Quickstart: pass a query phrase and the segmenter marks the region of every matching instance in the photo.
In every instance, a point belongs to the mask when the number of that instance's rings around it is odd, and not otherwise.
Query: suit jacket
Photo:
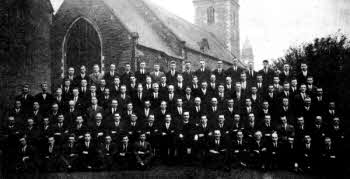
[[[22,107],[25,113],[26,113],[30,112],[33,108],[34,97],[32,95],[28,94],[27,94],[25,98],[24,94],[22,94],[17,96],[16,95],[15,99],[21,101]]]
[[[141,74],[141,72],[140,71],[136,71],[135,73],[135,77],[136,77],[138,83],[140,83],[144,84],[146,80],[146,76],[150,75],[149,74],[146,70],[145,68],[144,73],[145,74]]]
[[[103,108],[101,106],[97,106],[96,109],[96,111],[91,105],[88,109],[87,107],[86,114],[86,119],[85,117],[88,126],[92,124],[93,122],[94,124],[96,114],[99,113],[103,114]]]
[[[40,109],[45,113],[47,113],[51,107],[52,103],[54,102],[54,98],[53,97],[50,93],[46,93],[46,97],[44,100],[43,93],[40,93],[35,96],[35,100],[37,100],[38,101],[40,105]]]
[[[138,141],[134,143],[133,147],[133,151],[136,158],[137,163],[138,162],[142,162],[146,157],[152,156],[152,147],[150,143],[146,141],[145,141],[143,145],[142,146],[140,141]],[[143,152],[143,154],[138,153],[140,152]]]
[[[198,78],[199,82],[206,81],[208,81],[210,77],[211,71],[209,69],[205,68],[204,71],[201,71],[201,69],[198,69],[195,73]]]
[[[161,77],[165,76],[165,73],[161,71],[158,72],[158,76],[157,76],[155,71],[154,71],[150,73],[150,75],[152,79],[153,82],[160,83],[161,79]]]
[[[86,74],[83,76],[80,74],[76,76],[74,80],[75,81],[75,85],[76,83],[80,88],[81,86],[81,82],[82,80],[86,80],[89,85],[91,81],[89,75]]]
[[[104,78],[105,79],[108,86],[112,85],[115,77],[119,75],[117,73],[115,70],[113,76],[110,71],[109,71],[105,73]]]
[[[219,74],[219,70],[217,69],[216,69],[211,73],[214,74],[216,77],[216,81],[219,83],[217,84],[221,83],[225,83],[226,73],[224,69],[223,68]]]
[[[192,82],[193,76],[197,74],[196,73],[192,71],[186,72],[188,71],[184,71],[183,73],[183,77],[184,81],[183,81],[186,87],[187,86],[191,86]]]
[[[124,84],[128,86],[130,83],[130,76],[133,75],[133,72],[129,71],[131,72],[126,73],[128,72],[125,72],[122,74],[120,80],[121,78],[121,84]]]
[[[243,69],[237,66],[237,68],[235,71],[233,67],[231,67],[227,70],[226,71],[226,76],[230,76],[232,79],[232,81],[238,81],[240,79],[240,75],[243,70]]]
[[[265,73],[264,69],[263,69],[258,72],[258,73],[262,75],[264,83],[268,84],[272,83],[273,78],[274,74],[273,70],[272,69],[268,69],[267,73],[266,71]]]

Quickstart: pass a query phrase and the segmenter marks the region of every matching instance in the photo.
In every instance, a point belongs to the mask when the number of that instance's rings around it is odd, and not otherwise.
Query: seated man
[[[227,145],[226,145],[224,140],[221,138],[221,134],[220,130],[215,130],[214,133],[214,137],[213,139],[209,141],[208,145],[207,166],[212,169],[221,169],[225,167],[227,160],[227,153],[228,155],[227,149]]]
[[[91,133],[88,132],[84,134],[84,141],[79,145],[78,150],[79,159],[80,169],[83,170],[93,170],[96,166],[95,167],[96,161],[96,156],[97,152],[95,143],[93,143]]]
[[[20,144],[17,155],[16,161],[16,168],[17,172],[26,172],[33,173],[37,171],[37,158],[35,154],[36,153],[34,149],[31,145],[27,143],[27,138],[25,137],[23,137],[19,139]]]
[[[249,150],[250,148],[250,153],[249,157],[250,161],[249,163],[252,168],[265,169],[265,167],[263,161],[266,152],[266,148],[262,140],[262,132],[260,131],[256,131],[254,134],[254,138],[250,145]]]
[[[101,144],[99,150],[100,158],[101,160],[100,164],[102,164],[101,168],[106,169],[109,171],[112,169],[114,156],[115,156],[117,148],[116,144],[112,142],[112,138],[110,135],[106,135],[104,139],[104,143]]]
[[[136,168],[139,169],[143,170],[149,168],[153,157],[152,148],[150,143],[146,141],[146,135],[145,133],[141,133],[139,137],[139,140],[135,142],[134,146],[133,146],[135,158],[136,158]]]
[[[236,132],[236,138],[233,140],[232,145],[232,155],[231,153],[232,161],[231,159],[233,168],[242,167],[246,167],[247,154],[248,150],[248,145],[246,140],[244,140],[244,135],[242,131],[240,130]]]
[[[60,146],[57,145],[53,136],[49,136],[51,137],[48,137],[48,142],[43,149],[41,154],[42,156],[42,169],[47,172],[57,172],[61,170],[60,167],[60,166],[64,166],[62,165],[62,161],[60,157]]]
[[[118,147],[118,151],[116,154],[116,159],[117,169],[122,170],[126,170],[131,168],[132,167],[131,165],[133,162],[132,147],[129,142],[129,137],[126,135],[122,137],[122,141]]]
[[[78,150],[74,134],[71,134],[68,138],[68,139],[67,143],[63,145],[62,151],[62,155],[61,156],[64,162],[64,164],[67,170],[71,171],[71,170],[73,171],[77,168],[78,164],[79,164],[77,158],[78,160]]]

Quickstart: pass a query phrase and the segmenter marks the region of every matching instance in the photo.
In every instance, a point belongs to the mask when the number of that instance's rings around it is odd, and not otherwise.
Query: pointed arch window
[[[207,22],[208,24],[212,24],[215,23],[215,9],[213,7],[209,7],[207,10]]]

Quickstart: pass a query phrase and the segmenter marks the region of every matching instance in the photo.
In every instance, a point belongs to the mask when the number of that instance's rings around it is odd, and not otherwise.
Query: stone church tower
[[[195,8],[195,24],[196,24],[210,32],[212,32],[225,46],[230,52],[238,58],[240,57],[240,42],[239,19],[239,0],[192,0]]]

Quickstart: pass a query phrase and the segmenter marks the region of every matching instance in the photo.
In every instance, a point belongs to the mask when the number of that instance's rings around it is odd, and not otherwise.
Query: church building
[[[82,65],[87,65],[89,73],[93,64],[99,64],[103,70],[107,70],[107,66],[112,63],[116,64],[119,70],[123,70],[124,64],[129,62],[135,70],[141,61],[146,61],[148,68],[152,68],[154,63],[160,63],[163,70],[167,70],[170,61],[175,60],[180,69],[185,61],[191,61],[195,70],[200,59],[204,59],[211,69],[215,68],[217,60],[222,60],[226,68],[231,64],[232,58],[240,58],[239,31],[239,7],[238,0],[194,0],[195,14],[195,25],[171,13],[147,0],[65,0],[54,16],[51,31],[51,80],[53,85],[57,87],[69,66],[77,68]]]

